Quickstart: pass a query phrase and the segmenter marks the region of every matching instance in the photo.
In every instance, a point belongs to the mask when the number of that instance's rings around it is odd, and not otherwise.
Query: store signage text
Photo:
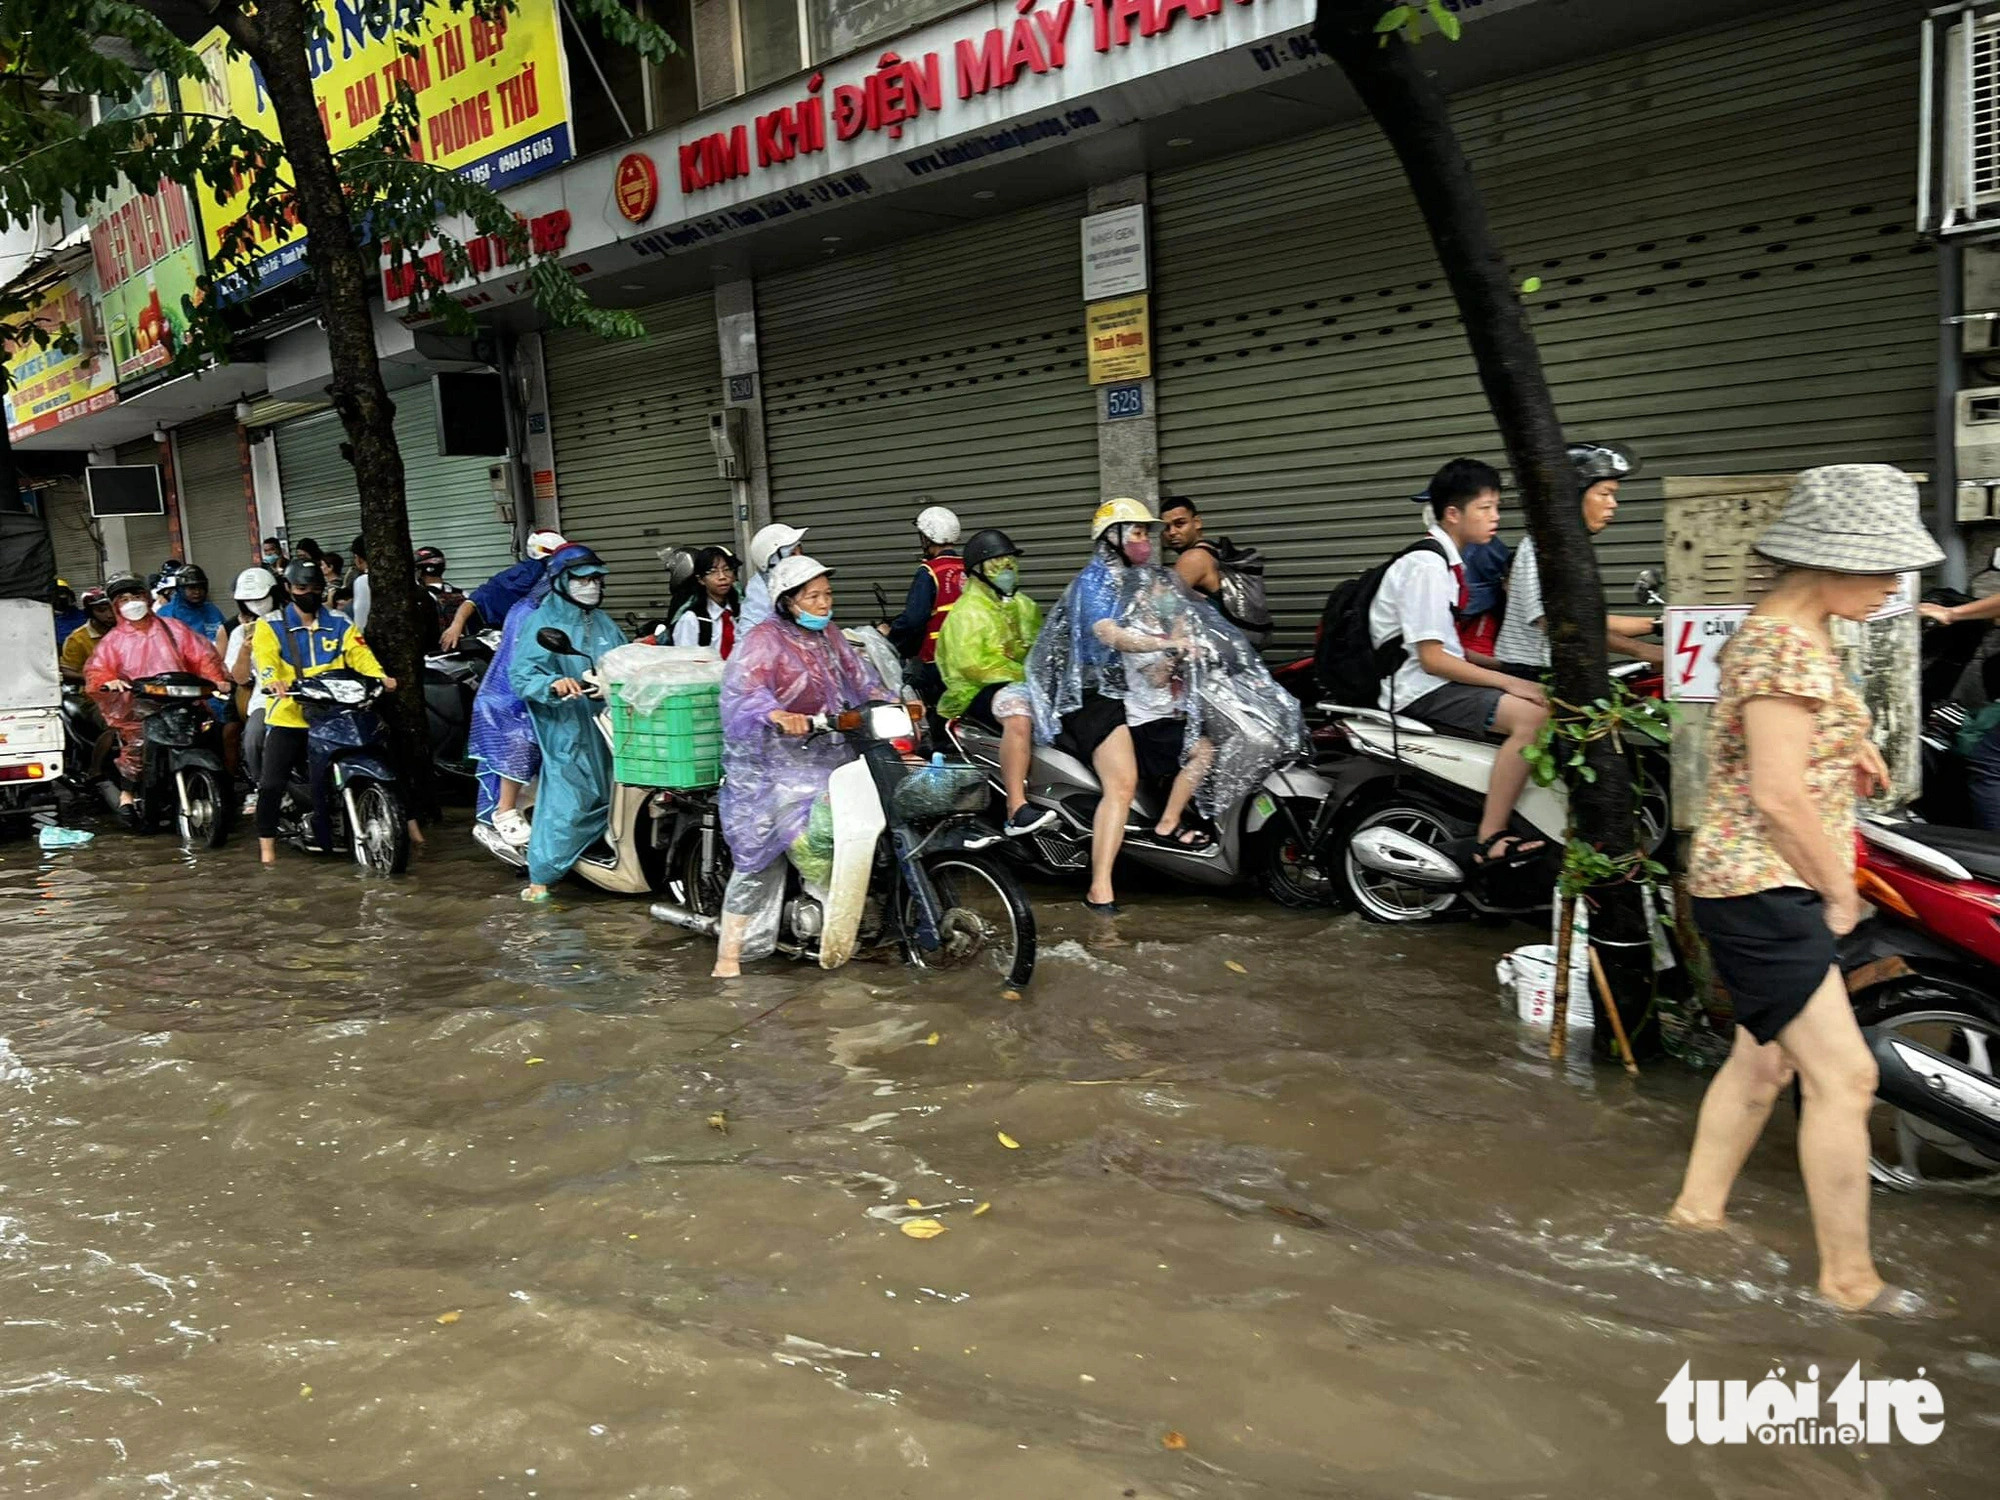
[[[433,249],[417,257],[415,263],[405,262],[384,267],[382,275],[385,298],[392,302],[409,299],[422,287],[446,283],[448,271],[442,249]],[[557,254],[567,246],[572,217],[567,210],[554,210],[522,221],[531,255]],[[513,262],[506,238],[498,235],[479,235],[463,242],[473,276],[483,276]]]
[[[1083,298],[1090,302],[1131,295],[1148,289],[1145,205],[1135,204],[1087,216],[1082,220]]]
[[[876,68],[857,83],[837,84],[827,96],[823,72],[811,75],[803,98],[740,124],[706,134],[678,148],[679,178],[683,193],[689,195],[802,156],[825,150],[830,139],[844,143],[876,130],[900,141],[904,126],[925,113],[940,114],[946,109],[945,80],[949,72],[956,100],[967,100],[1008,88],[1024,75],[1059,72],[1066,64],[1078,0],[1016,0],[1017,19],[1007,28],[991,28],[978,37],[954,40],[949,63],[938,49],[908,61],[895,51],[882,53]],[[1226,5],[1250,6],[1256,0],[1081,0],[1091,14],[1091,46],[1099,54],[1169,32],[1182,17],[1192,24],[1220,13]]]
[[[1086,329],[1089,385],[1141,381],[1151,375],[1150,324],[1149,296],[1144,294],[1090,305],[1086,312]]]
[[[44,346],[24,330],[6,349],[6,420],[9,439],[14,442],[116,404],[111,365],[92,303],[92,288],[74,278],[63,278],[40,292],[30,303],[28,321],[46,331],[51,341]]]

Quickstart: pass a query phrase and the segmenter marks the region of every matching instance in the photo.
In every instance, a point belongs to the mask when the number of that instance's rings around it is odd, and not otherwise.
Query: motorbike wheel
[[[1854,996],[1856,1019],[1864,1028],[1879,1027],[1951,1058],[2000,1084],[2000,1000],[1973,985],[1913,972],[1889,979]],[[1870,1117],[1871,1175],[1876,1183],[1900,1191],[1942,1192],[1976,1196],[2000,1196],[2000,1162],[1939,1126],[1916,1117],[1878,1098]]]
[[[697,915],[720,918],[724,892],[733,873],[733,856],[725,840],[718,833],[715,840],[716,859],[713,869],[703,869],[700,838],[688,838],[677,872],[685,905]]]
[[[235,807],[221,776],[210,768],[196,766],[187,769],[180,774],[186,789],[187,808],[177,814],[180,835],[185,841],[219,849],[225,845],[232,827]]]
[[[1312,850],[1302,848],[1290,822],[1282,818],[1272,818],[1258,834],[1256,882],[1263,894],[1282,907],[1303,910],[1317,909],[1333,904],[1338,894],[1335,879],[1325,860],[1324,842],[1318,858]],[[1310,831],[1318,808],[1310,802],[1300,799],[1291,801],[1291,811],[1300,828]]]
[[[1024,891],[1010,869],[973,853],[954,852],[927,857],[923,865],[944,908],[944,944],[937,952],[926,953],[906,943],[907,958],[915,966],[930,969],[976,968],[989,971],[1015,986],[1024,986],[1032,979],[1037,957],[1036,921]],[[904,931],[914,930],[917,915],[913,898],[905,898],[903,917]]]
[[[356,787],[354,793],[355,825],[348,830],[354,858],[358,864],[378,874],[401,874],[407,869],[410,847],[407,813],[395,788],[385,783],[366,781]]]
[[[1340,840],[1339,866],[1349,902],[1368,920],[1386,924],[1410,924],[1435,921],[1453,909],[1460,901],[1459,893],[1408,884],[1362,866],[1352,853],[1351,837],[1367,829],[1386,826],[1437,848],[1453,842],[1459,836],[1441,813],[1416,800],[1391,800],[1365,813]]]

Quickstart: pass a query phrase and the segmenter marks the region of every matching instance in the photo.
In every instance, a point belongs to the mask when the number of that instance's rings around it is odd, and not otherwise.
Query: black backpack
[[[1445,558],[1444,548],[1433,538],[1427,536],[1355,578],[1342,582],[1332,591],[1323,610],[1315,655],[1316,675],[1321,688],[1333,702],[1350,707],[1374,707],[1378,703],[1381,682],[1401,665],[1406,651],[1399,634],[1378,647],[1373,644],[1369,628],[1369,614],[1386,572],[1403,558],[1420,551]]]
[[[1219,577],[1219,589],[1213,600],[1220,613],[1243,633],[1253,646],[1261,648],[1269,638],[1274,622],[1267,600],[1264,561],[1256,547],[1238,547],[1225,537],[1196,543],[1215,556]]]

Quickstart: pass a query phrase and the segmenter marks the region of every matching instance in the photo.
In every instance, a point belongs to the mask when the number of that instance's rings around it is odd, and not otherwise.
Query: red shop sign
[[[618,210],[629,222],[640,223],[649,217],[657,205],[659,194],[658,174],[653,161],[644,154],[633,152],[625,155],[618,163],[614,178],[614,196]]]

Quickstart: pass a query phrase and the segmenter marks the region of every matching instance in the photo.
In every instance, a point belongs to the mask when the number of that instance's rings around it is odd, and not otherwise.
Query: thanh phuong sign
[[[416,50],[405,57],[393,26],[370,27],[358,8],[332,0],[322,4],[325,27],[307,49],[322,126],[336,153],[358,143],[376,128],[401,83],[415,93],[422,119],[416,144],[418,158],[498,190],[567,161],[574,155],[567,110],[566,75],[555,0],[520,0],[515,10],[490,22],[438,0],[428,6],[423,26],[408,36]],[[217,29],[197,43],[206,77],[183,82],[183,107],[192,113],[233,115],[277,142],[278,128],[258,70]],[[256,250],[248,258],[263,286],[279,283],[305,270],[304,231],[294,223],[256,229]],[[224,231],[245,218],[249,198],[240,188],[206,209],[208,254],[216,258]],[[241,263],[217,287],[226,299],[248,293]]]

